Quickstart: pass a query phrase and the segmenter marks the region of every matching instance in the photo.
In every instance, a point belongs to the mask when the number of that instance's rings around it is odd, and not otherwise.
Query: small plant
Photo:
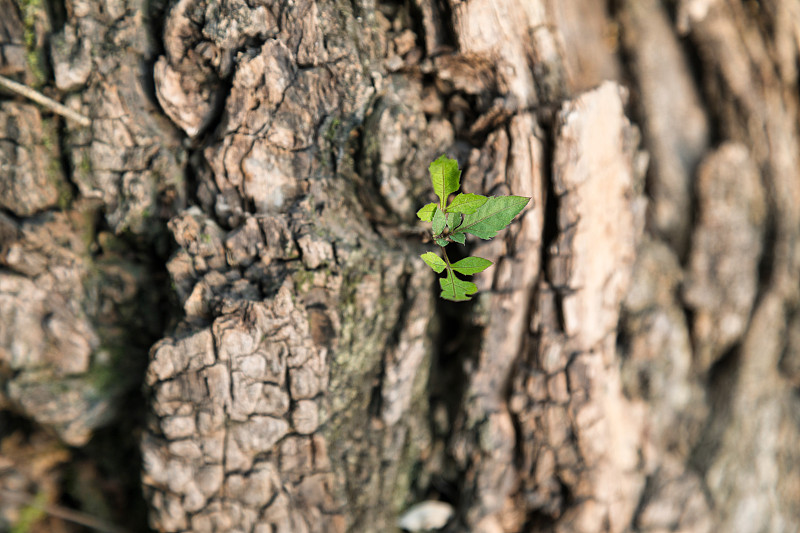
[[[487,197],[480,195],[459,193],[448,203],[450,195],[457,192],[460,187],[460,172],[457,161],[443,155],[430,164],[429,169],[433,188],[440,202],[424,205],[416,214],[423,221],[432,222],[432,239],[442,248],[442,257],[432,252],[427,252],[421,255],[422,260],[438,274],[447,271],[445,277],[439,279],[442,291],[440,297],[453,301],[466,301],[477,292],[477,287],[474,283],[460,279],[456,274],[473,275],[486,269],[494,263],[484,258],[476,257],[467,257],[454,263],[450,262],[445,248],[449,243],[454,242],[464,245],[467,232],[482,239],[491,239],[501,230],[505,228],[527,204],[531,198],[516,196]]]

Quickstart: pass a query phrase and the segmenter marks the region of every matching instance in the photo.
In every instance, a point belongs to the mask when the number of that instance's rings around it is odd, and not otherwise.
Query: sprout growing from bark
[[[466,257],[452,264],[444,247],[453,242],[464,245],[468,233],[483,239],[491,239],[514,219],[528,203],[531,198],[518,196],[498,196],[488,197],[480,195],[459,193],[451,201],[449,197],[460,189],[460,172],[457,161],[443,155],[429,165],[432,186],[440,202],[426,204],[416,214],[423,221],[432,222],[432,235],[434,242],[441,247],[442,257],[430,251],[420,255],[426,264],[438,274],[446,271],[445,277],[439,279],[442,298],[453,301],[466,301],[477,292],[477,287],[474,283],[460,279],[456,274],[473,275],[486,269],[494,263],[484,258],[476,257]]]

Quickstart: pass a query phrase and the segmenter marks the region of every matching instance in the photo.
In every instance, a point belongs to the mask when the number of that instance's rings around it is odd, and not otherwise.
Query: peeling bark
[[[46,5],[0,0],[0,73],[36,87],[93,120],[83,128],[4,93],[0,112],[0,489],[87,504],[64,479],[110,425],[123,430],[127,412],[140,435],[142,483],[151,527],[159,531],[393,531],[402,511],[423,500],[449,520],[444,531],[589,533],[602,531],[783,532],[799,527],[797,388],[800,380],[798,117],[797,65],[800,9],[794,2],[725,0],[565,2],[511,0],[336,2],[76,0]],[[426,167],[443,152],[460,160],[466,192],[531,196],[531,204],[505,233],[490,241],[470,240],[467,247],[496,264],[475,278],[481,292],[470,305],[437,302],[433,279],[416,257],[430,246],[414,214],[430,195]],[[0,496],[0,530],[20,520],[21,507]],[[40,468],[22,466],[22,457],[38,457]],[[120,522],[124,508],[103,517]]]

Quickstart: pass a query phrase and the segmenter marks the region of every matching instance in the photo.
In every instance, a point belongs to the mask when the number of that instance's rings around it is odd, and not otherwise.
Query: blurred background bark
[[[227,0],[0,0],[0,74],[33,87],[92,120],[87,128],[4,90],[0,102],[0,531],[81,531],[86,518],[108,531],[393,532],[400,516],[409,529],[481,532],[793,532],[800,528],[800,388],[798,89],[800,2],[789,0],[441,0],[265,1]],[[432,198],[426,165],[443,153],[459,159],[465,192],[531,196],[529,208],[494,241],[467,241],[468,249],[496,263],[476,279],[481,292],[469,305],[439,301],[434,278],[417,257],[432,246],[413,213]],[[413,504],[433,500],[447,520],[403,513]]]

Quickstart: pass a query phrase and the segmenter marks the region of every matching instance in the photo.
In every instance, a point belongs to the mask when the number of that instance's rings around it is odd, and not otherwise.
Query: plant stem
[[[447,271],[453,276],[451,264],[447,255],[445,247],[440,247],[442,250],[444,259],[445,259]]]
[[[447,274],[446,279],[449,280],[452,286],[453,298],[454,300],[456,296],[455,289],[455,278],[456,280],[455,274],[452,269],[452,267],[445,249],[445,247],[439,246],[442,250],[443,256],[446,263]],[[448,300],[449,298],[444,297]],[[444,289],[443,292],[444,295]]]

